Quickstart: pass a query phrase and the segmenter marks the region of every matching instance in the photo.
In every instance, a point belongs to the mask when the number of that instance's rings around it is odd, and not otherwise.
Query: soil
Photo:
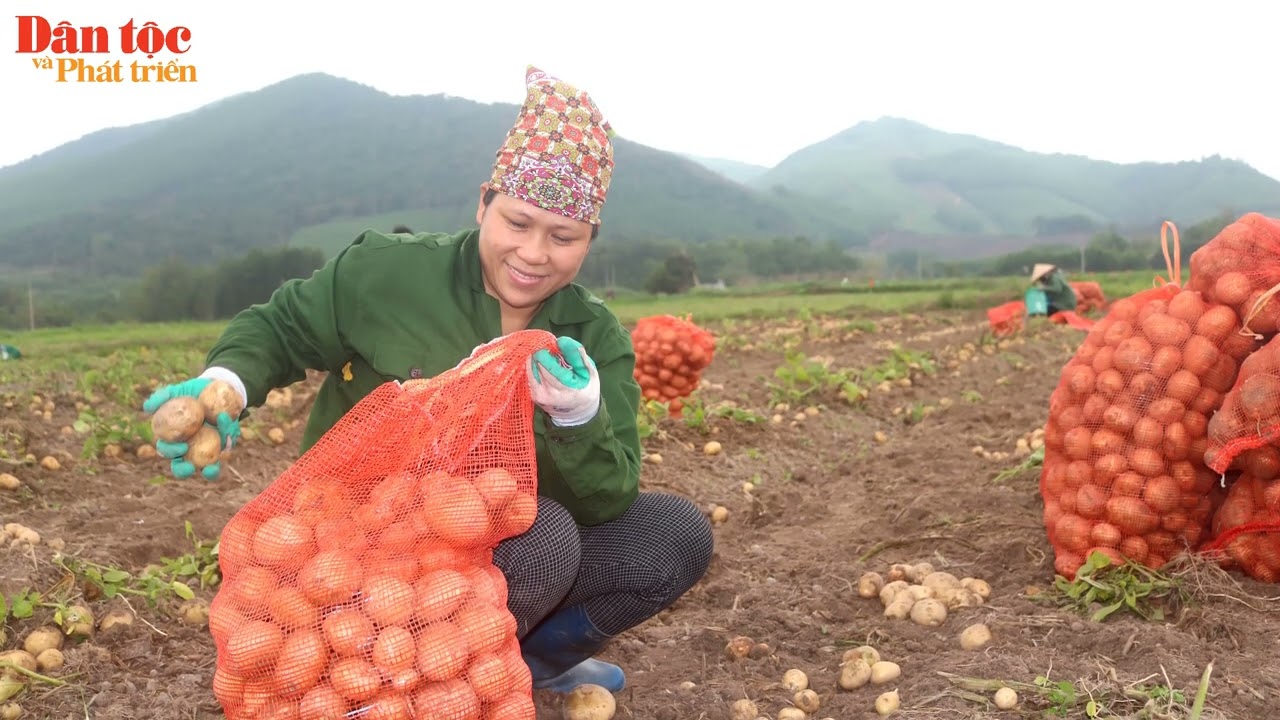
[[[997,474],[1022,462],[1015,445],[1046,421],[1048,395],[1082,334],[1062,326],[1038,326],[1001,345],[990,341],[982,314],[956,311],[920,316],[846,317],[813,325],[810,333],[791,323],[804,353],[829,357],[836,368],[868,368],[894,356],[894,346],[928,354],[935,372],[914,371],[910,385],[871,391],[856,407],[832,395],[813,396],[783,412],[775,424],[767,385],[784,359],[779,323],[741,323],[720,331],[723,341],[702,393],[707,403],[728,400],[765,418],[761,423],[712,416],[701,428],[666,419],[645,447],[663,460],[645,465],[642,488],[681,493],[708,509],[725,506],[729,518],[716,526],[716,552],[707,576],[669,610],[619,637],[601,656],[625,668],[629,686],[617,695],[617,718],[729,720],[733,702],[749,697],[761,717],[774,718],[793,702],[780,680],[788,668],[803,669],[822,704],[812,718],[870,718],[879,693],[898,690],[903,718],[1037,717],[1059,701],[1023,688],[1019,708],[1001,713],[990,704],[991,690],[964,690],[950,676],[1029,683],[1041,676],[1069,684],[1082,699],[1065,715],[1083,718],[1089,692],[1116,716],[1136,715],[1143,701],[1114,702],[1123,689],[1171,685],[1185,700],[1160,698],[1149,717],[1183,717],[1207,664],[1214,663],[1205,717],[1264,718],[1280,687],[1272,672],[1280,658],[1276,614],[1275,589],[1238,576],[1207,574],[1209,589],[1158,622],[1119,612],[1100,622],[1053,603],[1053,555],[1042,526],[1037,467],[997,480]],[[127,445],[119,457],[80,458],[80,440],[61,431],[76,419],[74,388],[0,387],[0,393],[17,401],[0,428],[11,456],[54,456],[63,467],[12,466],[25,488],[0,494],[5,522],[20,522],[40,532],[41,543],[0,553],[0,592],[73,587],[80,584],[55,562],[54,547],[74,557],[132,571],[193,551],[183,523],[190,522],[196,538],[214,539],[228,519],[296,459],[301,426],[319,377],[314,375],[262,413],[285,432],[282,444],[258,437],[239,447],[221,480],[156,481],[167,469],[162,459],[139,459]],[[207,626],[184,622],[178,598],[90,597],[89,606],[98,618],[114,607],[133,610],[139,621],[66,644],[58,686],[35,682],[15,699],[31,718],[181,718],[201,720],[224,717],[210,689],[216,653]],[[859,597],[854,586],[864,572],[924,561],[955,576],[985,579],[993,591],[983,605],[955,609],[935,628],[885,617],[879,600]],[[900,679],[847,691],[836,686],[842,652],[865,643],[902,668]],[[31,618],[9,619],[6,649],[53,616],[51,608],[40,607]],[[980,650],[961,650],[957,636],[972,623],[987,623],[995,639]],[[725,646],[738,635],[768,646],[742,660],[729,657]],[[50,421],[29,414],[25,398],[34,389],[56,404]],[[538,692],[539,718],[559,718],[558,700]],[[724,451],[708,457],[702,445],[714,438]],[[217,588],[196,588],[197,599],[211,600]],[[988,460],[974,446],[1008,456]],[[810,403],[820,411],[792,421]]]

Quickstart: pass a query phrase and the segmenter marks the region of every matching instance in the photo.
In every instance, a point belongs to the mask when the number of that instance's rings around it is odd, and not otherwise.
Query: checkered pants
[[[590,527],[579,527],[564,507],[546,497],[539,497],[539,517],[528,532],[500,543],[494,551],[494,561],[508,580],[508,608],[518,622],[517,634],[520,638],[558,607],[584,603],[589,618],[599,631],[611,637],[640,624],[675,602],[705,574],[711,559],[714,538],[708,521],[693,503],[679,496],[661,493],[641,493],[631,507],[616,519]]]

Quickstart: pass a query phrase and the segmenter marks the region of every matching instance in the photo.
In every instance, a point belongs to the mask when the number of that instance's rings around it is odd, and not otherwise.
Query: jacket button
[[[420,368],[410,368],[409,375],[412,378],[417,379],[422,377],[422,372]]]

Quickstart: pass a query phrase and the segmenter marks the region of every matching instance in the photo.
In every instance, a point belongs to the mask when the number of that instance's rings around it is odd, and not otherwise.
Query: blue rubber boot
[[[597,630],[587,616],[583,606],[576,605],[560,609],[550,616],[523,638],[521,645],[523,657],[531,672],[534,688],[566,694],[583,684],[594,684],[616,693],[625,687],[625,675],[618,666],[591,658],[611,638]]]

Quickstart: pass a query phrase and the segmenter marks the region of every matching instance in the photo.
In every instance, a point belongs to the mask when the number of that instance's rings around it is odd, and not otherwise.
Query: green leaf
[[[34,606],[30,598],[25,595],[14,598],[12,606],[12,616],[19,619],[31,617],[34,610]]]
[[[129,572],[117,569],[111,569],[102,575],[102,580],[108,583],[119,583],[128,580],[131,576]]]
[[[192,600],[195,596],[193,590],[184,583],[175,580],[170,585],[174,593],[184,600]]]
[[[88,423],[83,420],[77,420],[73,422],[72,427],[75,432],[83,434],[89,432],[91,427]]]

